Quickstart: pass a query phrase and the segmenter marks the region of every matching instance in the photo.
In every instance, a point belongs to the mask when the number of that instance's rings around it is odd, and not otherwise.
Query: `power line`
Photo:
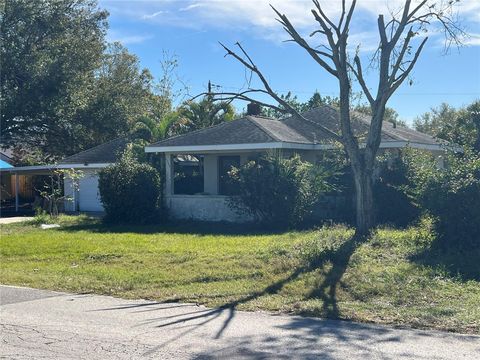
[[[410,96],[426,95],[439,96],[466,96],[473,95],[480,96],[480,91],[478,92],[419,92],[401,92],[395,93],[395,95]],[[337,96],[339,92],[330,92],[332,91],[327,92],[316,90],[314,91],[307,91],[301,90],[303,91],[292,89],[275,89],[275,91],[282,93],[286,93],[291,92],[293,95],[298,94],[312,94],[317,91],[322,95],[330,95]],[[229,90],[237,90],[237,91],[241,89],[241,87],[229,86],[219,85],[215,85],[216,88],[221,88]]]

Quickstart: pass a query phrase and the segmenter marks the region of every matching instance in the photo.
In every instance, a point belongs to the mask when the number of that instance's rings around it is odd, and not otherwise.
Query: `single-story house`
[[[304,119],[294,116],[279,120],[256,115],[247,115],[240,119],[163,140],[145,147],[145,152],[164,155],[165,162],[165,187],[164,192],[165,204],[172,217],[213,221],[241,221],[246,218],[234,212],[228,207],[227,200],[235,191],[229,183],[227,173],[231,168],[242,164],[262,153],[273,150],[280,150],[286,155],[297,153],[306,161],[316,162],[323,151],[338,148],[318,124],[324,126],[335,132],[339,132],[338,110],[330,106],[324,106],[302,113]],[[435,152],[443,151],[444,144],[430,136],[408,128],[385,122],[382,129],[382,138],[380,146],[382,150],[409,147]],[[185,186],[184,172],[176,160],[179,155],[197,157],[197,168],[190,187]],[[360,138],[368,132],[369,118],[357,113],[353,119],[353,129]],[[191,191],[184,191],[187,187]],[[192,192],[192,187],[197,189]],[[177,180],[180,176],[181,182]]]
[[[146,146],[145,152],[159,154],[164,159],[165,169],[164,201],[166,207],[173,218],[212,221],[230,221],[239,222],[247,219],[228,208],[227,199],[236,192],[228,180],[227,172],[234,166],[238,166],[268,151],[277,150],[286,155],[297,153],[306,161],[316,162],[324,151],[338,148],[321,128],[319,124],[339,133],[338,111],[330,106],[322,106],[302,114],[304,119],[294,116],[279,120],[256,115],[247,115],[239,119],[166,139]],[[70,179],[65,179],[65,193],[71,195],[75,200],[66,204],[65,209],[69,211],[103,211],[98,191],[98,171],[114,162],[127,143],[126,139],[118,139],[71,156],[61,161],[55,168],[75,168],[83,171],[84,175],[80,182],[79,191],[74,193]],[[409,147],[441,154],[446,144],[430,136],[408,128],[384,122],[382,130],[381,150]],[[368,132],[369,118],[357,113],[353,117],[353,127],[361,142],[362,136]],[[21,174],[22,168],[10,169],[10,173]],[[37,169],[44,171],[53,168],[44,166]]]
[[[83,176],[79,180],[79,191],[75,191],[71,179],[66,178],[64,181],[64,190],[65,194],[73,199],[73,201],[67,201],[64,205],[64,210],[68,212],[73,212],[77,211],[86,212],[102,212],[103,209],[98,192],[98,171],[116,161],[121,153],[125,148],[128,142],[125,138],[119,138],[73,155],[62,160],[58,163],[54,165],[42,165],[34,166],[12,167],[0,169],[0,176],[3,182],[10,184],[9,193],[2,194],[2,200],[7,195],[14,200],[14,207],[17,212],[23,208],[31,208],[35,200],[36,194],[35,187],[31,185],[35,182],[42,183],[42,177],[47,177],[53,173],[53,171],[61,169],[74,169],[82,171]],[[25,188],[31,189],[26,193]]]

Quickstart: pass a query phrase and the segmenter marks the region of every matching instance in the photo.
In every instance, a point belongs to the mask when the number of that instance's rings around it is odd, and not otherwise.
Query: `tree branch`
[[[398,56],[396,62],[393,67],[390,75],[389,82],[390,86],[395,80],[396,74],[402,65],[403,59],[409,47],[410,40],[413,38],[414,34],[412,30],[412,28],[410,28],[402,46],[402,47]]]
[[[332,29],[336,32],[338,37],[340,37],[340,28],[331,21],[325,14],[322,9],[320,4],[318,0],[312,0],[313,3],[317,9],[320,15],[326,23],[328,23]]]
[[[229,103],[233,102],[234,100],[238,100],[251,102],[265,107],[273,109],[277,111],[285,114],[290,113],[286,109],[275,105],[257,100],[249,96],[245,95],[245,94],[253,92],[266,92],[260,89],[256,89],[254,90],[253,89],[239,93],[229,92],[218,92],[214,93],[204,92],[199,94],[195,96],[190,99],[192,101],[199,97],[204,96],[215,96],[215,101],[225,101]]]
[[[342,142],[342,138],[336,133],[324,126],[308,119],[303,116],[288,103],[274,92],[265,77],[255,64],[253,61],[243,48],[240,43],[237,42],[236,44],[248,60],[248,61],[221,43],[220,44],[225,50],[227,52],[225,56],[232,56],[246,68],[257,75],[266,90],[256,89],[251,89],[237,95],[232,101],[236,99],[255,102],[260,105],[267,106],[271,108],[276,108],[271,105],[266,104],[246,96],[245,93],[256,92],[262,92],[269,95],[272,98],[287,110],[282,112],[289,112],[292,116],[296,116],[306,122],[311,123],[318,127],[334,140]],[[223,96],[227,93],[212,93],[213,96],[218,95]],[[276,110],[278,110],[277,106]]]
[[[344,29],[342,32],[342,36],[346,36],[348,33],[349,28],[352,17],[356,6],[356,0],[353,0],[348,13],[347,16],[344,27]]]
[[[406,70],[402,73],[399,78],[394,80],[394,82],[388,92],[388,98],[392,95],[408,76],[412,70],[419,57],[419,56],[422,51],[424,46],[428,39],[428,37],[426,37],[422,42],[416,52],[414,56]]]
[[[374,100],[372,95],[366,84],[363,74],[360,58],[359,58],[357,54],[354,59],[354,61],[356,68],[349,63],[348,64],[362,88],[371,106],[372,106],[375,100]]]
[[[384,21],[384,17],[383,15],[379,15],[378,18],[377,23],[382,46],[386,46],[388,43],[385,25]]]
[[[321,66],[331,74],[336,77],[338,77],[337,72],[326,62],[320,57],[316,50],[311,47],[299,34],[293,26],[285,15],[283,15],[278,11],[271,5],[270,5],[275,12],[279,18],[277,19],[284,27],[287,33],[291,36],[294,41],[307,51],[312,58]]]

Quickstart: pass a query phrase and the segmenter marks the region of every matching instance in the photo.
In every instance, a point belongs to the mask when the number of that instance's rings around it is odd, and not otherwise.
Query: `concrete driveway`
[[[480,337],[429,331],[421,331],[360,324],[350,322],[332,321],[294,316],[277,316],[269,314],[210,309],[192,304],[162,303],[140,300],[126,300],[103,296],[66,294],[22,288],[0,286],[1,336],[0,358],[13,359],[452,359],[480,359]]]
[[[16,216],[14,217],[0,217],[0,224],[8,224],[20,222],[29,221],[34,219],[34,217],[22,216]]]

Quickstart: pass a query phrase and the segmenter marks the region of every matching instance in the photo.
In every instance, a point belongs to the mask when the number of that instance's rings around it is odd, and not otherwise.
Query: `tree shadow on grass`
[[[340,315],[337,302],[336,292],[342,278],[348,266],[351,257],[355,251],[367,238],[362,236],[354,235],[343,243],[338,249],[326,251],[302,266],[297,267],[290,275],[268,286],[263,289],[233,301],[226,303],[219,307],[208,312],[185,319],[173,320],[158,326],[163,327],[176,324],[180,322],[197,319],[201,317],[220,314],[225,311],[228,311],[229,315],[224,325],[217,335],[217,338],[220,337],[223,331],[228,325],[229,321],[233,318],[235,309],[239,306],[267,295],[273,295],[277,294],[289,283],[293,282],[302,275],[316,270],[324,265],[327,261],[332,263],[332,267],[326,272],[324,281],[306,297],[309,298],[317,298],[323,301],[323,316],[333,319],[338,319]],[[182,298],[176,298],[177,301],[182,301]]]
[[[337,290],[342,278],[348,267],[351,258],[357,248],[369,238],[365,236],[355,235],[352,238],[342,244],[339,248],[332,252],[330,251],[326,253],[321,257],[316,259],[312,265],[313,269],[321,267],[325,265],[325,262],[330,261],[332,264],[331,268],[326,272],[324,280],[320,284],[307,295],[307,298],[314,298],[322,301],[322,315],[327,318],[336,319],[340,317],[340,313],[337,302]],[[303,312],[302,315],[316,315],[308,312]]]
[[[241,305],[268,295],[279,294],[286,285],[298,279],[301,275],[314,271],[327,263],[331,263],[331,267],[326,271],[324,281],[306,297],[311,298],[317,298],[323,300],[323,316],[332,319],[337,319],[341,316],[337,301],[337,288],[348,266],[351,257],[355,251],[367,238],[355,234],[335,250],[325,251],[318,256],[298,267],[286,277],[260,290],[226,303],[214,309],[202,309],[186,313],[153,318],[140,325],[159,323],[156,328],[175,327],[187,328],[173,339],[168,340],[152,349],[149,353],[153,353],[169,343],[217,319],[222,318],[222,324],[214,336],[214,339],[219,339],[235,317],[237,308]],[[189,298],[177,297],[173,300],[180,302],[189,300]]]

